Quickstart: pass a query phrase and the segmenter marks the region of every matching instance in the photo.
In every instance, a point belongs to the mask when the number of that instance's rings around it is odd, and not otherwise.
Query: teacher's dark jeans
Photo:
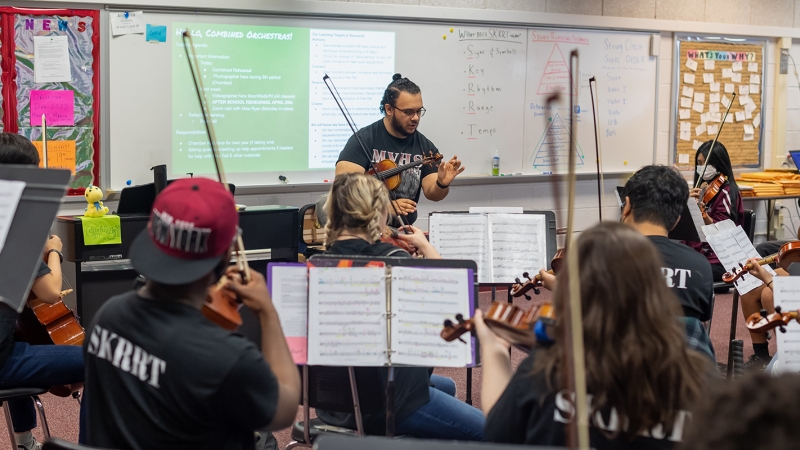
[[[3,389],[22,387],[35,387],[48,388],[54,385],[61,385],[77,383],[84,381],[84,365],[82,347],[78,346],[50,345],[37,345],[33,346],[23,342],[16,342],[9,357],[0,371],[0,385]],[[34,404],[31,398],[18,398],[8,402],[15,432],[24,432],[35,428],[37,423]]]

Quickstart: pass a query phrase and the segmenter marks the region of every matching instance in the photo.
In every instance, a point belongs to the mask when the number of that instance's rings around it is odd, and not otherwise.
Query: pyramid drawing
[[[549,95],[557,92],[566,95],[571,95],[569,67],[558,45],[555,43],[553,49],[547,63],[538,87],[537,94],[542,95]]]
[[[531,157],[533,160],[532,164],[534,168],[544,167],[567,166],[569,159],[569,135],[570,131],[568,125],[563,121],[557,112],[556,115],[550,119],[544,133]],[[576,149],[577,155],[576,166],[581,167],[584,163],[584,157],[581,149],[576,140]]]

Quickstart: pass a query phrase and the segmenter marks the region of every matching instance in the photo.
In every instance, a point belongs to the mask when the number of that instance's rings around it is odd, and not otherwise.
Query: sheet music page
[[[521,277],[523,272],[529,272],[532,276],[540,269],[547,267],[546,238],[546,216],[539,214],[490,214],[488,218],[488,227],[490,254],[492,265],[492,283],[513,283],[516,277]]]
[[[392,364],[438,367],[463,367],[472,363],[472,346],[459,341],[447,342],[440,336],[444,320],[453,319],[456,314],[461,313],[466,317],[470,317],[469,292],[471,280],[466,269],[413,268],[405,267],[392,267],[391,296],[393,314],[391,332]]]
[[[777,338],[777,342],[778,368],[781,373],[800,373],[800,324],[793,321],[786,326],[786,333],[776,332]],[[774,301],[776,306],[780,306],[784,312],[795,311],[800,309],[800,277],[794,276],[780,276],[773,279],[772,287],[774,294]]]
[[[478,279],[480,283],[491,283],[491,267],[488,250],[487,216],[483,214],[452,214],[440,213],[431,215],[429,221],[429,238],[431,243],[444,259],[463,259],[476,261],[478,269]]]
[[[308,357],[308,267],[304,264],[294,266],[270,265],[270,277],[269,284],[273,303],[278,313],[281,326],[295,364],[306,364]]]
[[[705,225],[703,217],[696,199],[690,197],[688,200],[688,209],[693,223],[696,229],[701,242],[707,242],[703,229]]]
[[[27,183],[23,181],[0,180],[0,254],[3,248],[18,205],[23,191]]]
[[[388,361],[387,355],[386,282],[385,267],[344,268],[330,267],[309,267],[309,318],[308,365],[354,366],[385,366]]]
[[[732,221],[727,220],[713,224],[704,226],[703,231],[709,244],[724,267],[729,271],[738,267],[752,257],[760,258],[760,256],[741,227],[734,225]],[[736,289],[742,295],[755,289],[764,283],[748,273],[734,283]],[[774,275],[774,271],[770,267],[766,266],[767,271]]]

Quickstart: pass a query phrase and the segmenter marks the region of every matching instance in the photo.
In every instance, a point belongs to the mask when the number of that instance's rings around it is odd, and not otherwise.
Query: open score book
[[[367,366],[404,365],[438,367],[464,367],[473,364],[475,347],[459,341],[446,342],[440,336],[444,320],[458,313],[471,317],[474,310],[473,272],[468,269],[386,267],[382,262],[370,261],[367,267],[317,267],[293,263],[270,264],[268,268],[268,284],[290,349],[296,364],[340,366]]]

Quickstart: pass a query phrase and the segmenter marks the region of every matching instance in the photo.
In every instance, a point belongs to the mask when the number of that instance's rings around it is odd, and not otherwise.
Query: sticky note
[[[681,100],[681,108],[691,108],[692,106],[692,99],[690,98],[682,97]]]
[[[753,141],[754,139],[754,134],[747,134],[745,133],[743,137],[743,141]]]
[[[740,85],[739,88],[739,93],[741,97],[749,95],[749,85]]]
[[[746,134],[754,134],[754,129],[753,125],[749,124],[744,124],[743,126],[745,135]]]
[[[722,83],[716,82],[712,82],[711,84],[710,82],[709,88],[710,92],[720,92],[721,84]]]
[[[755,105],[751,103],[748,103],[744,105],[744,109],[747,116],[747,113],[751,113],[755,111],[756,110],[756,106]]]
[[[689,141],[691,140],[691,132],[690,130],[686,130],[688,131],[680,132],[679,137],[680,135],[680,140]]]
[[[714,82],[714,77],[713,73],[704,73],[703,76],[703,83],[705,84],[709,84]]]
[[[717,125],[708,125],[707,130],[708,135],[711,136],[716,136],[719,130],[719,126]]]
[[[720,94],[718,93],[711,93],[709,97],[709,102],[712,103],[719,103],[720,101]]]
[[[690,131],[691,123],[689,122],[680,122],[680,132]]]
[[[735,83],[741,83],[742,76],[741,73],[734,73],[733,75],[732,73],[731,80]]]
[[[752,111],[746,107],[744,112],[745,114],[745,119],[748,120],[752,119],[753,118]]]
[[[684,83],[687,84],[692,84],[692,86],[695,82],[695,76],[696,75],[687,73],[685,74],[684,75]]]
[[[749,96],[745,95],[740,95],[738,98],[739,104],[742,105],[749,103]]]
[[[694,139],[692,147],[694,150],[698,150],[702,144],[702,142]],[[690,155],[686,154],[686,163],[688,163],[689,156]]]
[[[167,27],[163,25],[156,25],[146,24],[146,28],[145,39],[148,42],[159,42],[163,43],[166,42],[167,32]]]
[[[76,173],[76,140],[48,140],[47,145],[48,155],[47,159],[48,163],[48,168],[59,169],[69,169],[73,175]],[[37,148],[40,159],[40,163],[39,167],[44,167],[44,159],[42,147],[42,141],[33,141],[34,146]]]
[[[700,124],[702,125],[698,125],[695,129],[695,132],[696,136],[699,136],[705,133],[707,128],[705,124]]]
[[[704,109],[704,105],[703,103],[695,102],[692,107],[693,110],[699,113],[703,113]]]
[[[745,120],[744,111],[736,111],[735,114],[735,119],[737,122],[741,122]]]
[[[687,67],[693,71],[696,71],[698,64],[695,60],[689,59],[688,58],[685,64],[686,66]]]
[[[732,69],[728,68],[724,68],[723,70],[722,68],[722,77],[725,78],[730,78],[732,77],[733,73]]]
[[[690,87],[686,86],[684,86],[682,90],[682,96],[692,98],[692,97],[694,94],[694,89]]]
[[[709,112],[714,113],[719,113],[720,111],[719,103],[713,103],[709,105]]]
[[[741,71],[743,67],[743,63],[741,61],[737,61],[732,63],[732,70],[735,72],[739,72]]]
[[[690,109],[679,109],[679,119],[684,120],[686,119],[690,119],[691,115],[691,113]]]
[[[727,96],[723,95],[721,99],[721,102],[726,108],[730,106],[730,100]]]
[[[678,162],[681,164],[688,164],[690,159],[690,155],[685,153],[678,155]],[[694,144],[695,143],[699,141],[694,141],[693,146]]]
[[[41,125],[43,113],[46,119],[47,125],[52,126],[74,126],[75,122],[74,113],[74,90],[30,90],[30,125],[36,127]]]
[[[760,75],[750,75],[750,79],[749,83],[752,84],[761,84]]]
[[[715,68],[715,61],[713,60],[708,59],[704,60],[704,69],[707,70],[714,70]]]
[[[749,64],[748,62],[748,72],[758,72],[758,63],[754,62],[750,62]]]
[[[705,101],[705,93],[695,93],[694,96],[694,102],[699,102],[701,103]]]
[[[715,122],[720,123],[722,119],[722,117],[721,113],[715,113],[709,112],[709,121],[711,122]]]
[[[761,122],[761,116],[759,112],[753,119],[753,125],[756,129],[757,128],[760,126]]]
[[[749,85],[749,93],[752,94],[759,94],[760,90],[760,85],[756,84],[753,84]]]
[[[88,217],[80,216],[85,245],[121,244],[121,229],[119,216],[107,214],[101,217]]]
[[[724,87],[724,92],[727,93],[734,93],[735,91],[735,85],[731,83],[726,83]]]
[[[730,114],[728,114],[725,119],[725,123],[734,123],[734,116]]]
[[[700,118],[701,124],[705,124],[705,123],[709,122],[710,118],[709,117],[709,113],[704,113],[700,115]]]

